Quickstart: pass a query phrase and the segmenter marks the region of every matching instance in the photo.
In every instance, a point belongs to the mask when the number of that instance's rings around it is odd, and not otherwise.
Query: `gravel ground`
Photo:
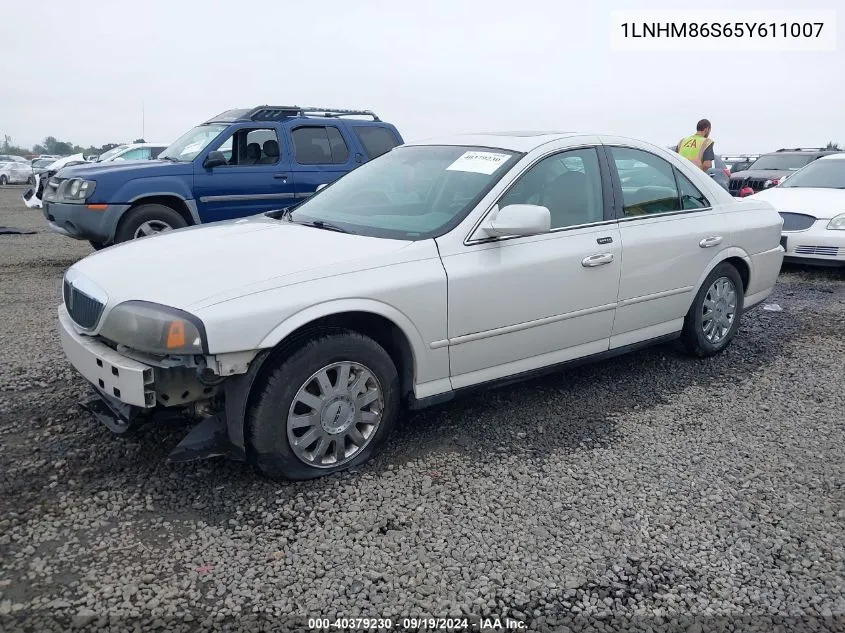
[[[260,478],[250,466],[217,460],[170,466],[163,459],[184,435],[184,427],[161,428],[131,440],[116,438],[75,407],[86,388],[64,359],[54,330],[61,272],[92,249],[48,232],[40,212],[22,207],[19,189],[0,190],[0,225],[36,228],[39,234],[0,238],[0,628],[58,632],[70,626],[111,630],[307,629],[306,617],[389,617],[400,628],[403,617],[466,616],[471,630],[483,630],[484,618],[509,617],[533,631],[600,630],[845,630],[845,272],[785,267],[773,298],[784,311],[753,310],[726,354],[701,362],[667,346],[471,397],[440,408],[406,416],[384,453],[361,470],[306,483],[279,484]]]

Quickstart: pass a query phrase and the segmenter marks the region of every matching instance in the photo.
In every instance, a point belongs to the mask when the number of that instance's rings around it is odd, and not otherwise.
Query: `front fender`
[[[192,183],[192,176],[186,175],[184,176],[161,176],[133,179],[122,184],[113,194],[108,196],[110,200],[104,200],[103,202],[118,204],[130,204],[144,197],[157,196],[174,196],[184,200],[193,200]]]
[[[418,329],[406,315],[391,305],[371,299],[357,298],[346,298],[322,302],[304,309],[292,315],[279,324],[265,336],[259,344],[259,348],[264,349],[274,347],[299,328],[324,317],[346,312],[364,312],[374,314],[386,318],[395,324],[405,336],[410,345],[414,359],[414,376],[418,375],[420,359],[425,358],[427,347]]]

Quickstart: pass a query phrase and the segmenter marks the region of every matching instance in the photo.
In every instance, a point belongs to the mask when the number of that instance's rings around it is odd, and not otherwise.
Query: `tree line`
[[[48,136],[41,143],[35,144],[31,149],[15,145],[9,135],[5,135],[1,147],[3,154],[19,155],[24,157],[43,154],[64,156],[81,153],[86,156],[91,155],[98,155],[116,147],[121,143],[108,143],[100,147],[92,146],[85,147],[66,141],[59,141],[56,137]],[[143,139],[135,139],[132,143],[140,143],[147,142]]]

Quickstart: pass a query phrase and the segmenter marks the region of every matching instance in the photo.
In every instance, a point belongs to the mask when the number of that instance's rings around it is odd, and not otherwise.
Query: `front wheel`
[[[263,473],[273,479],[305,480],[320,477],[359,465],[369,460],[387,436],[397,420],[400,400],[398,372],[389,355],[378,343],[358,333],[344,330],[333,330],[315,334],[313,338],[283,352],[284,357],[272,367],[247,417],[247,433],[252,459]]]
[[[682,341],[689,352],[700,357],[712,356],[722,351],[728,346],[738,330],[744,303],[744,292],[742,280],[736,268],[728,263],[721,263],[708,275],[698,292],[686,316],[682,336]]]
[[[121,220],[115,235],[115,243],[120,243],[188,226],[186,220],[173,208],[159,204],[142,204],[129,210]]]
[[[0,186],[5,186],[8,184],[8,180],[6,176],[4,175],[0,175]]]

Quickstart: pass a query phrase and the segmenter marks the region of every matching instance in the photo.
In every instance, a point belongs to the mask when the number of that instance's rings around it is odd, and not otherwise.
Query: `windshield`
[[[748,171],[755,170],[795,171],[808,164],[814,156],[810,155],[789,154],[773,154],[762,156],[748,167]]]
[[[791,176],[783,182],[782,187],[814,188],[828,188],[845,189],[845,159],[830,159],[826,160],[816,160],[803,169]]]
[[[210,124],[197,126],[183,135],[157,156],[160,159],[168,159],[183,162],[190,162],[215,138],[228,126],[224,124]]]
[[[323,222],[352,233],[396,239],[415,240],[439,236],[457,225],[521,155],[507,150],[457,146],[411,146],[397,148],[355,169],[298,206],[292,213],[291,220],[300,223]]]
[[[41,168],[46,167],[56,161],[52,157],[47,159],[37,159],[32,163],[32,167],[37,168]]]

